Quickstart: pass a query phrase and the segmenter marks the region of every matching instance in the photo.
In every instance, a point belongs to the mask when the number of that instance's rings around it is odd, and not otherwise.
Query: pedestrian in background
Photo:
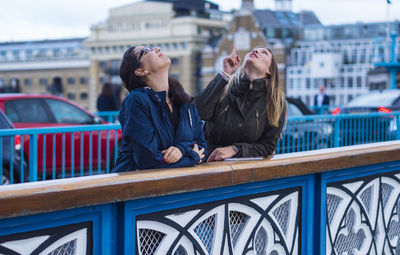
[[[320,85],[319,88],[319,92],[314,98],[314,108],[317,114],[318,113],[322,114],[326,112],[327,112],[330,103],[329,100],[329,95],[328,97],[325,93],[325,87],[324,85]]]
[[[210,154],[207,161],[221,160],[234,157],[254,157],[258,156],[265,157],[274,153],[277,141],[280,136],[285,121],[285,96],[279,85],[278,68],[271,51],[263,47],[257,47],[245,55],[244,63],[238,72],[240,60],[234,47],[231,55],[225,58],[223,62],[223,69],[196,98],[196,103],[201,119],[206,121],[205,133]]]
[[[113,92],[113,88],[111,84],[107,82],[103,85],[101,93],[98,97],[97,100],[97,108],[99,112],[104,111],[117,111],[119,110],[119,106],[117,102],[116,98]]]

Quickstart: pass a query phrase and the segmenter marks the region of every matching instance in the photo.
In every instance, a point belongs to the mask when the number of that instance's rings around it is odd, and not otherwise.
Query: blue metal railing
[[[2,176],[2,181],[0,184],[9,184],[20,182],[43,180],[96,174],[101,173],[109,173],[112,166],[117,157],[118,147],[121,137],[120,125],[114,124],[108,125],[93,125],[62,127],[27,129],[14,129],[0,130],[0,176]]]
[[[0,184],[61,178],[96,174],[101,173],[109,173],[117,154],[121,136],[120,125],[116,124],[108,125],[95,125],[49,128],[0,130],[0,174],[3,180]],[[381,113],[363,114],[317,115],[287,118],[287,123],[277,144],[276,153],[279,154],[312,150],[383,141],[400,140],[400,111],[387,114]],[[117,114],[114,112],[106,113],[110,118]]]
[[[287,117],[287,124],[282,133],[281,139],[278,141],[276,152],[278,154],[303,151],[352,145],[359,144],[396,140],[400,140],[400,131],[399,127],[400,115],[400,111],[387,114],[383,113],[357,114],[325,115],[317,115],[297,117]]]
[[[104,111],[100,112],[97,112],[93,114],[102,118],[106,121],[110,123],[116,123],[118,121],[119,111]]]

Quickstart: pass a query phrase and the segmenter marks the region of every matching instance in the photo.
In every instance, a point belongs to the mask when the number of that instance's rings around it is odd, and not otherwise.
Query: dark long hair
[[[120,68],[120,76],[122,81],[122,85],[130,92],[137,88],[143,87],[147,86],[145,81],[140,77],[135,74],[135,69],[138,65],[138,61],[136,56],[134,52],[135,47],[133,46],[126,50],[123,56]],[[168,94],[173,104],[178,106],[188,102],[192,101],[193,97],[187,94],[179,81],[171,76],[168,77],[169,89]]]

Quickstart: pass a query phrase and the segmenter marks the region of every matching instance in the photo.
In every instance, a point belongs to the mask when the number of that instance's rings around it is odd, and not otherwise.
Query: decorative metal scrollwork
[[[0,236],[0,254],[11,254],[16,255],[20,254],[43,255],[88,255],[92,254],[92,222],[81,223],[53,228],[39,230],[21,233],[5,236]]]
[[[141,255],[150,255],[171,254],[176,255],[247,254],[267,255],[294,254],[299,254],[299,245],[301,198],[300,188],[296,188],[272,193],[267,193],[249,196],[166,211],[137,217],[137,246],[136,251]],[[153,247],[148,247],[149,243]],[[144,239],[152,239],[147,241]]]
[[[326,236],[327,250],[325,254],[400,254],[400,174],[389,173],[360,178],[349,181],[337,182],[328,184],[327,189],[327,238]]]

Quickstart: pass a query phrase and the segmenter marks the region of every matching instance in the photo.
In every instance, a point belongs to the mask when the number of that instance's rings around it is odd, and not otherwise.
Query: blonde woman
[[[278,68],[270,48],[258,47],[246,54],[242,65],[239,69],[240,60],[234,47],[231,55],[225,58],[223,64],[223,69],[195,99],[201,120],[206,121],[205,132],[209,154],[208,161],[216,161],[234,157],[266,157],[274,153],[277,141],[281,134],[285,119],[286,106],[284,94],[279,85]]]

